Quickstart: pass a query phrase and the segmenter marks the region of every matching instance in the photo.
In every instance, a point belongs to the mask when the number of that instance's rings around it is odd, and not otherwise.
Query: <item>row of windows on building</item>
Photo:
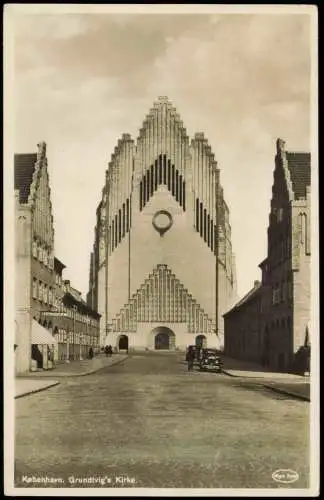
[[[131,200],[129,197],[124,204],[123,202],[122,208],[118,210],[108,230],[108,247],[110,254],[116,248],[125,236],[129,231],[131,226]]]
[[[40,281],[39,281],[35,278],[33,278],[32,287],[32,297],[44,303],[45,304],[51,305],[55,305],[55,300],[54,289],[49,285]]]
[[[154,165],[151,165],[144,175],[140,183],[139,203],[140,211],[141,211],[154,193],[159,185],[165,185],[179,203],[185,212],[186,206],[185,183],[183,177],[171,162],[171,161],[166,158],[166,155],[159,155],[159,156]]]
[[[38,260],[50,269],[54,269],[54,257],[51,250],[50,250],[46,248],[37,241],[35,239],[32,243],[32,254],[34,258]]]
[[[70,344],[87,345],[91,345],[95,346],[99,345],[99,335],[90,335],[74,332],[68,331],[67,333],[64,329],[59,329],[57,333],[53,332],[56,338],[59,343],[65,343],[69,342]]]

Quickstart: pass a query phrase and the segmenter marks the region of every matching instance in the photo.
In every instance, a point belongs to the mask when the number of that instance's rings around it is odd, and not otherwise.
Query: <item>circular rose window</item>
[[[160,236],[163,236],[164,233],[169,230],[173,223],[173,220],[171,215],[168,211],[164,210],[159,210],[154,216],[152,222],[154,229],[159,232]]]

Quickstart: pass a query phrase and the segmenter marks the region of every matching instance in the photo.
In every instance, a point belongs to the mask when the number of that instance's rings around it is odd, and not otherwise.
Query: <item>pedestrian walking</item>
[[[188,366],[188,372],[194,371],[193,370],[194,364],[195,354],[192,348],[189,348],[187,356]]]
[[[107,344],[105,347],[105,352],[107,358],[109,354],[109,347]]]
[[[94,355],[93,349],[94,348],[90,347],[89,352],[89,359],[92,359]]]

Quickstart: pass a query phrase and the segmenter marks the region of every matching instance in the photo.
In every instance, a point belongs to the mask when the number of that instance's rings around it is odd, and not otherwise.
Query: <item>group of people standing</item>
[[[112,346],[110,345],[106,345],[104,351],[107,357],[112,355],[113,353]]]

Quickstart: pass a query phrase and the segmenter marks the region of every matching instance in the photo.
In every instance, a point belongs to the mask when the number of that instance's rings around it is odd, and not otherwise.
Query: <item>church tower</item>
[[[136,142],[127,134],[123,134],[116,146],[106,173],[106,181],[98,207],[94,246],[91,256],[88,301],[101,315],[101,342],[119,348],[150,349],[183,349],[189,344],[198,343],[221,349],[223,345],[223,314],[236,300],[236,278],[234,256],[232,250],[229,211],[220,181],[220,171],[210,146],[203,133],[196,133],[191,143],[178,113],[167,97],[159,97],[147,114]]]

